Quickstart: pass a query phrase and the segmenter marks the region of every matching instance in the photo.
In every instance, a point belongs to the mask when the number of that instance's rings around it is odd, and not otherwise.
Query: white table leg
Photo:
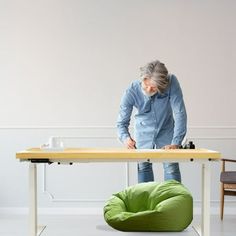
[[[201,236],[210,236],[210,187],[211,189],[210,182],[210,177],[211,179],[210,172],[210,162],[208,163],[203,163],[202,166],[202,205],[201,231]]]
[[[29,235],[32,236],[37,236],[37,168],[36,164],[30,162],[29,165]]]
[[[47,226],[38,226],[37,221],[37,164],[33,163],[30,162],[29,165],[29,236],[40,236],[43,231],[46,227]]]

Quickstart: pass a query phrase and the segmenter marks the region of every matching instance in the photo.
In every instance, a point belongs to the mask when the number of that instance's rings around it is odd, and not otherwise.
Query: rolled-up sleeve
[[[180,145],[181,144],[183,139],[186,134],[187,128],[187,115],[185,105],[184,103],[182,91],[178,81],[174,75],[172,75],[173,77],[171,83],[170,97],[170,101],[173,113],[174,121],[174,132],[172,140],[172,144]]]
[[[120,108],[117,121],[117,128],[118,136],[121,142],[122,142],[129,137],[130,137],[129,129],[130,121],[134,104],[134,100],[132,95],[128,88],[122,97],[120,105]]]

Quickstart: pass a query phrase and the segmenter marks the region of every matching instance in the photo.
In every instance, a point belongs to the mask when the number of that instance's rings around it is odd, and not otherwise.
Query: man
[[[181,88],[175,75],[169,74],[167,69],[164,64],[157,60],[155,60],[141,68],[141,80],[137,80],[132,83],[125,92],[121,101],[119,114],[117,122],[117,126],[119,139],[123,142],[126,147],[130,149],[152,149],[156,148],[175,149],[179,147],[186,133],[187,117]],[[138,163],[138,183],[143,182],[154,181],[152,163],[148,162]],[[163,163],[165,180],[174,179],[181,182],[181,176],[178,163]],[[134,132],[134,138],[130,136],[129,127],[133,108],[136,108]]]

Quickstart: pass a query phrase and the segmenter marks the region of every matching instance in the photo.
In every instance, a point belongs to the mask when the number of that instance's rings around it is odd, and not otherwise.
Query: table
[[[29,236],[36,236],[42,233],[38,230],[37,213],[37,165],[41,163],[63,163],[86,162],[140,162],[149,160],[151,162],[185,162],[200,163],[202,166],[202,180],[201,184],[202,190],[202,198],[201,229],[194,229],[202,236],[210,236],[210,180],[211,162],[219,160],[221,156],[219,152],[205,149],[172,149],[168,150],[160,149],[140,149],[136,150],[132,149],[116,148],[66,148],[62,150],[50,149],[46,150],[38,148],[30,148],[16,153],[16,158],[21,161],[27,161],[29,165]]]

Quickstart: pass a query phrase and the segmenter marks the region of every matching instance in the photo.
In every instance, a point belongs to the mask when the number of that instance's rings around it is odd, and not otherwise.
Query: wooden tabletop
[[[100,159],[110,161],[115,160],[120,160],[145,159],[198,159],[211,159],[216,160],[220,159],[220,152],[206,149],[173,149],[169,150],[159,149],[136,149],[114,148],[65,148],[64,150],[60,150],[33,148],[25,150],[16,153],[16,158],[20,160],[44,159],[57,160],[77,159],[80,160],[98,160]]]

